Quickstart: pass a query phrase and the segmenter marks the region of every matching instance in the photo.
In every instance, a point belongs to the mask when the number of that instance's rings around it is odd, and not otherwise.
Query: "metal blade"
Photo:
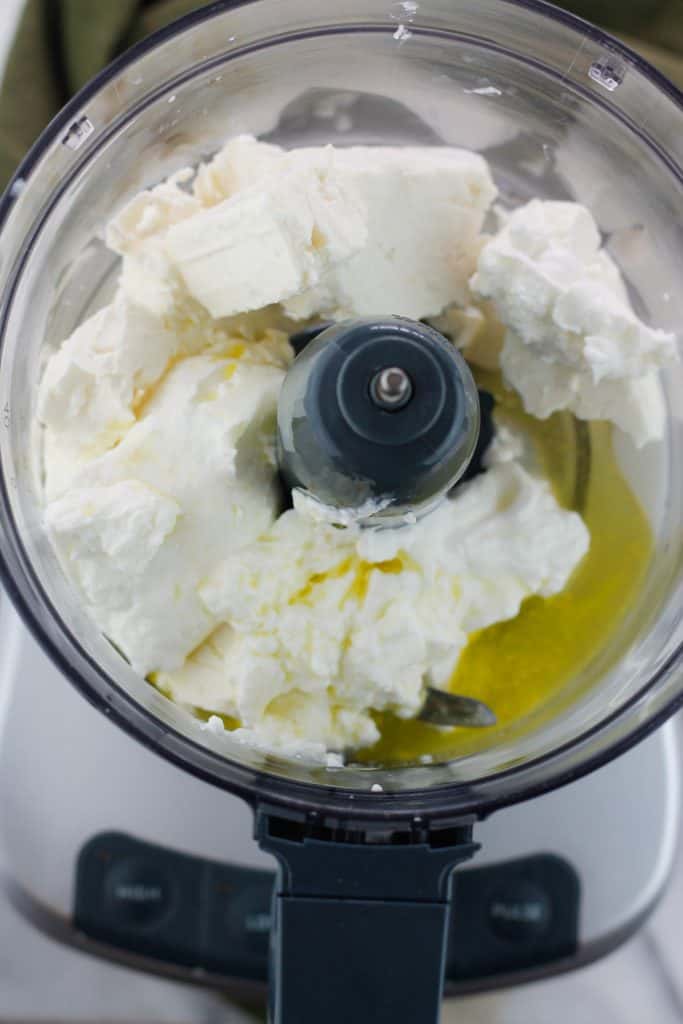
[[[489,727],[496,724],[496,717],[493,711],[484,703],[476,699],[454,694],[428,687],[424,704],[418,716],[420,720],[436,726]]]

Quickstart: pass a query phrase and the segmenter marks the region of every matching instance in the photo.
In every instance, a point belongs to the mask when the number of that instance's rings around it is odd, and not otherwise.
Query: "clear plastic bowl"
[[[683,486],[682,375],[679,368],[667,374],[668,437],[637,452],[624,442],[621,453],[624,469],[649,513],[657,545],[641,595],[620,630],[553,710],[491,749],[444,764],[326,770],[268,757],[200,729],[197,722],[135,675],[93,626],[61,571],[42,529],[35,397],[45,355],[107,297],[117,263],[100,238],[110,212],[128,197],[186,165],[210,156],[228,137],[245,131],[289,147],[320,143],[446,144],[470,148],[486,155],[506,204],[513,206],[533,196],[575,199],[588,204],[627,280],[636,309],[648,322],[674,330],[683,323],[681,211],[682,207],[683,111],[679,92],[637,57],[597,30],[542,3],[504,0],[424,0],[414,3],[348,0],[332,5],[300,0],[279,4],[258,0],[242,6],[211,4],[128,52],[74,99],[37,142],[6,194],[0,210],[0,411],[0,549],[6,587],[41,644],[80,691],[128,731],[186,769],[253,800],[262,795],[291,808],[364,818],[406,819],[418,812],[436,817],[485,812],[576,777],[615,755],[664,720],[683,700],[681,575]],[[385,794],[369,794],[369,781],[381,783]]]

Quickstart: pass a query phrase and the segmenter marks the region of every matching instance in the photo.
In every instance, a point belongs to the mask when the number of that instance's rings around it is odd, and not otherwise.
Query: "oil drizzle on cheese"
[[[415,760],[427,754],[441,761],[493,746],[511,726],[540,709],[569,686],[596,655],[624,617],[644,578],[653,544],[649,522],[621,472],[613,451],[611,427],[605,423],[577,424],[571,416],[558,413],[543,422],[525,415],[516,397],[504,389],[496,375],[478,374],[478,384],[495,394],[497,419],[523,432],[530,439],[540,472],[549,478],[559,502],[567,508],[578,505],[591,535],[590,549],[563,593],[549,599],[529,598],[515,619],[493,625],[471,637],[451,680],[452,691],[482,699],[494,709],[499,723],[491,729],[439,730],[419,722],[384,714],[376,716],[381,730],[381,741],[354,759],[387,764]],[[579,451],[582,436],[586,451]],[[589,467],[581,456],[588,455]]]

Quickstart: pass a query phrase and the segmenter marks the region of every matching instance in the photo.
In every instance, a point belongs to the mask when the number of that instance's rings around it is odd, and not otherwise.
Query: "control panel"
[[[77,863],[74,924],[85,935],[111,947],[161,963],[203,969],[224,977],[266,981],[274,873],[200,859],[135,839],[122,833],[103,833],[92,838],[82,849]],[[461,869],[455,873],[447,968],[447,990],[456,991],[459,984],[512,975],[573,956],[577,949],[580,894],[579,880],[571,864],[556,855],[539,854],[484,867]]]

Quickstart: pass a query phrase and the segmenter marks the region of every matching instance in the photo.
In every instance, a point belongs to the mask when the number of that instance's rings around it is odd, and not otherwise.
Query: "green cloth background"
[[[26,0],[0,90],[0,189],[4,187],[23,155],[51,118],[71,96],[101,68],[130,45],[189,11],[205,5],[197,0]],[[560,5],[616,33],[683,88],[683,0],[574,0]]]

